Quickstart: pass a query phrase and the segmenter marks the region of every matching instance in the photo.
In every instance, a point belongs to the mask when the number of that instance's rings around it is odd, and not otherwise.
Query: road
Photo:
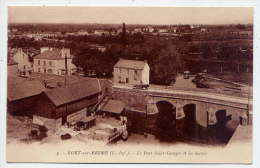
[[[159,93],[176,94],[191,96],[203,97],[204,98],[215,99],[230,102],[244,104],[248,104],[248,102],[252,103],[252,99],[248,99],[248,97],[242,97],[227,95],[223,94],[215,93],[204,91],[199,91],[195,89],[194,90],[190,89],[186,90],[184,89],[174,88],[174,90],[166,87],[154,87],[152,86],[147,89],[149,90],[143,90],[141,91],[147,92],[151,92],[161,94]],[[129,85],[115,84],[112,86],[116,88],[127,89],[133,89],[133,87]]]

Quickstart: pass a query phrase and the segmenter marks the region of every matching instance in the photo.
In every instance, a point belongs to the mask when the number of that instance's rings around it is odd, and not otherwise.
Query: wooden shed
[[[7,109],[9,113],[15,115],[28,116],[32,117],[33,114],[36,109],[35,108],[35,104],[37,103],[39,96],[45,89],[43,85],[38,81],[24,78],[16,77],[9,77],[8,80],[7,102]]]
[[[45,126],[50,129],[55,129],[55,130],[66,123],[74,122],[82,120],[86,117],[88,109],[98,103],[99,98],[101,93],[101,89],[99,81],[96,79],[84,79],[86,80],[81,80],[66,87],[49,90],[42,93],[37,104],[37,111],[34,116],[40,120],[42,120]]]
[[[118,118],[122,115],[125,115],[125,110],[126,104],[123,102],[119,100],[109,100],[102,108],[101,106],[101,111],[109,115],[110,116]]]

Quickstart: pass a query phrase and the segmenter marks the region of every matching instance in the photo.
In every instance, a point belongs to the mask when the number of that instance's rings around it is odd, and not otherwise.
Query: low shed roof
[[[101,110],[103,111],[110,112],[114,113],[119,114],[123,111],[126,106],[127,105],[123,102],[118,100],[109,100],[108,103],[103,106]]]
[[[101,88],[98,79],[91,78],[93,79],[87,78],[89,79],[83,79],[66,87],[58,88],[50,90],[44,92],[47,96],[53,103],[56,106],[58,106],[75,101],[85,98],[89,96],[97,94],[101,92]]]
[[[7,95],[9,101],[13,101],[21,99],[26,98],[33,96],[38,95],[44,91],[45,89],[45,87],[39,81],[35,80],[30,80],[25,78],[15,77],[8,77],[8,91]]]

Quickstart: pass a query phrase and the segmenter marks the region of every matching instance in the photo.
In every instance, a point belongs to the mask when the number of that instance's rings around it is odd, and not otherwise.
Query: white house
[[[166,29],[160,28],[162,29],[158,29],[159,34],[160,33],[165,33],[169,31]]]
[[[33,66],[32,62],[30,62],[28,54],[27,54],[24,52],[23,51],[20,47],[17,51],[17,52],[14,53],[12,57],[13,61],[17,63],[18,65],[18,72],[21,73],[28,73],[30,71],[31,73],[32,69],[32,65]]]
[[[41,48],[41,53],[38,55],[34,57],[33,65],[34,69],[34,72],[45,73],[59,75],[65,75],[65,59],[67,56],[67,65],[68,75],[70,75],[76,71],[76,67],[72,62],[72,56],[70,53],[70,49],[61,48],[63,49],[52,48],[44,47],[46,48]]]
[[[133,60],[120,59],[115,65],[114,67],[113,76],[113,82],[116,83],[121,83],[137,85],[138,84],[149,84],[149,77],[150,69],[148,64],[147,61]]]

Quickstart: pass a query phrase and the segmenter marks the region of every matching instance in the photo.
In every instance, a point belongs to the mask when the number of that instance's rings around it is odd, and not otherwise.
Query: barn
[[[8,81],[7,102],[7,109],[10,114],[14,115],[27,116],[32,117],[33,114],[36,109],[35,110],[35,105],[38,100],[39,96],[45,89],[45,88],[39,81],[35,80],[31,80],[26,78],[14,77],[8,77]]]
[[[98,103],[101,95],[101,88],[99,80],[92,78],[83,79],[66,87],[49,90],[44,92],[40,95],[39,100],[37,104],[37,110],[33,117],[35,121],[40,121],[50,130],[57,131],[62,125],[66,124],[70,124],[74,122],[80,121],[85,119],[88,114],[89,109],[94,106]]]

